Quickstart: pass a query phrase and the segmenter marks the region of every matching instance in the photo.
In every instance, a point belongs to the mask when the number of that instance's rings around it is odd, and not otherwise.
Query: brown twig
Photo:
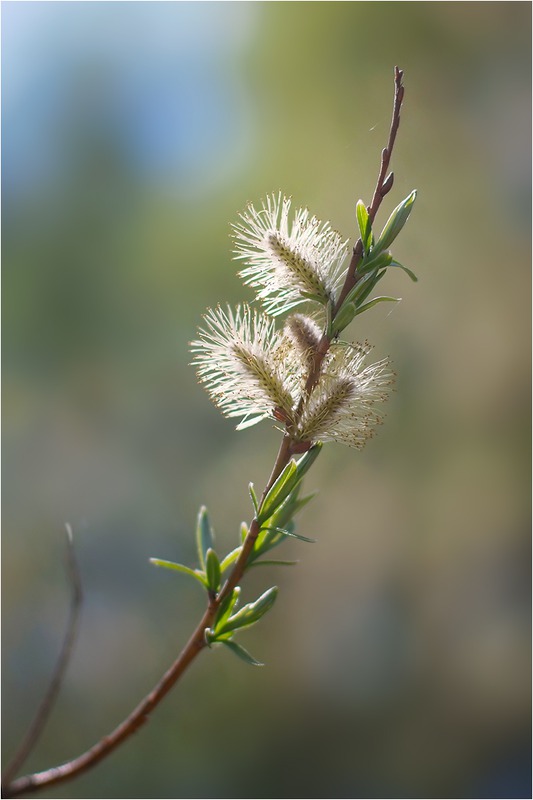
[[[247,566],[248,558],[259,533],[259,524],[253,519],[239,556],[226,582],[216,598],[211,598],[205,613],[188,642],[177,659],[150,693],[117,728],[82,755],[60,766],[17,779],[5,787],[3,796],[7,798],[35,792],[42,788],[70,779],[91,768],[111,753],[123,742],[139,729],[148,719],[149,715],[175,684],[189,665],[206,646],[205,630],[211,626],[220,603],[240,581]],[[395,91],[392,121],[387,145],[382,152],[381,166],[372,201],[367,210],[372,222],[383,199],[392,186],[393,177],[386,176],[400,120],[400,110],[404,91],[402,83],[403,71],[395,67]],[[320,376],[323,361],[331,344],[330,338],[324,334],[314,357],[307,380],[305,389],[296,414],[301,413],[305,397],[316,384]],[[290,459],[297,451],[298,446],[287,431],[283,438],[273,470],[262,496],[264,497]],[[345,282],[336,307],[336,312],[347,294],[357,281],[357,267],[362,255],[362,244],[360,238],[355,245]]]
[[[4,771],[2,777],[2,785],[9,785],[34,748],[45,727],[57,699],[72,653],[78,629],[79,619],[83,599],[80,575],[74,551],[72,530],[70,525],[66,523],[66,569],[72,593],[66,630],[59,656],[46,693],[22,742]]]
[[[382,151],[380,170],[371,203],[367,208],[371,224],[373,222],[383,199],[393,186],[394,173],[387,174],[400,121],[400,111],[404,95],[403,76],[403,71],[396,66],[394,75],[395,83],[395,90],[392,117],[387,145]],[[346,279],[334,310],[334,315],[338,311],[347,295],[358,281],[357,269],[363,254],[363,246],[362,241],[359,237],[353,249],[353,255],[348,270]]]

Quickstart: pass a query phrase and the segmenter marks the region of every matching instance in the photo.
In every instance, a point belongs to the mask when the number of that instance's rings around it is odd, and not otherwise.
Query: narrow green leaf
[[[222,624],[218,626],[217,635],[226,633],[233,630],[249,627],[257,622],[268,612],[275,602],[278,592],[278,588],[274,586],[269,589],[265,592],[254,602],[243,606],[235,615],[231,616]]]
[[[214,543],[214,534],[210,524],[208,512],[206,507],[202,506],[199,511],[196,530],[196,537],[198,556],[201,567],[205,570],[206,566],[206,556],[208,549],[213,547]]]
[[[356,314],[360,314],[369,309],[375,305],[381,302],[399,302],[401,298],[397,298],[386,296],[380,296],[364,304],[358,308]]]
[[[365,204],[362,200],[359,200],[356,207],[356,214],[362,242],[365,254],[369,252],[372,242],[372,231],[371,224],[367,208]]]
[[[233,550],[225,556],[220,564],[220,569],[222,574],[232,563],[236,561],[239,556],[242,549],[242,545]]]
[[[413,282],[417,282],[418,280],[417,276],[408,268],[401,264],[395,260],[394,260],[390,263],[389,267],[396,267],[401,269],[410,277]]]
[[[219,632],[216,630],[228,619],[238,602],[241,590],[240,587],[235,587],[235,589],[227,595],[221,603],[217,611],[214,622],[213,627],[215,634]]]
[[[258,512],[258,501],[253,484],[254,483],[250,483],[249,486],[249,492],[252,502],[254,509],[255,515],[257,518]]]
[[[210,592],[215,594],[219,591],[221,576],[221,569],[218,557],[213,548],[208,548],[206,555],[206,567],[207,587]]]
[[[272,486],[265,497],[261,505],[257,518],[260,525],[271,517],[274,512],[281,504],[299,481],[297,474],[297,466],[295,460],[291,459],[285,467]]]
[[[308,543],[316,543],[316,540],[309,538],[305,537],[287,529],[277,528],[279,527],[272,527],[274,528],[269,527],[264,530],[273,530],[278,532],[286,536],[293,537]]]
[[[322,448],[322,443],[318,442],[309,449],[297,463],[297,470],[298,484],[310,468],[318,456]]]
[[[359,296],[366,287],[373,277],[371,273],[366,273],[359,278],[356,284],[350,291],[347,295],[344,302],[356,302]]]
[[[221,642],[227,647],[237,656],[246,663],[250,665],[259,667],[264,666],[264,663],[260,662],[253,657],[245,648],[235,642],[228,640]]]
[[[268,521],[271,526],[284,528],[296,512],[297,498],[301,487],[300,483],[288,496]]]
[[[386,273],[386,269],[382,269],[384,270],[369,273],[370,279],[367,284],[364,285],[356,301],[356,304],[358,308],[361,306],[373,290],[378,282],[384,277]]]
[[[241,525],[240,530],[241,543],[244,543],[249,531],[249,529],[246,523],[242,521]]]
[[[154,558],[150,558],[149,560],[153,565],[170,569],[189,575],[197,580],[205,587],[207,587],[207,578],[205,573],[199,570],[195,570],[181,564],[165,560]]]
[[[285,540],[285,536],[282,534],[273,530],[269,530],[263,529],[260,533],[248,558],[247,566],[249,566],[259,557],[275,547]]]
[[[354,303],[345,301],[339,310],[332,323],[331,327],[333,336],[337,335],[341,332],[350,324],[354,317],[356,312],[356,307]]]
[[[404,226],[410,214],[417,194],[415,189],[393,211],[383,229],[374,247],[374,250],[381,251],[388,249],[394,240],[398,235]]]
[[[298,495],[301,483],[293,491],[280,507],[276,511],[268,521],[268,528],[264,526],[258,536],[248,559],[247,566],[249,566],[263,555],[286,540],[286,536],[294,533],[295,527],[294,523],[291,519],[315,496],[315,492],[300,499]]]
[[[271,518],[269,521],[271,525],[283,528],[287,527],[288,524],[296,514],[302,508],[312,499],[316,496],[316,493],[312,493],[303,498],[299,499],[298,495],[301,487],[301,483],[293,491]]]
[[[359,266],[357,272],[360,274],[364,274],[373,270],[378,270],[389,266],[393,259],[392,255],[389,251],[376,253],[375,254],[376,248],[373,248],[368,259],[364,259]]]
[[[294,566],[298,564],[298,561],[271,560],[265,560],[256,560],[250,564],[251,567],[266,566]]]
[[[300,499],[296,499],[294,502],[291,517],[293,516],[310,502],[318,493],[314,492]]]

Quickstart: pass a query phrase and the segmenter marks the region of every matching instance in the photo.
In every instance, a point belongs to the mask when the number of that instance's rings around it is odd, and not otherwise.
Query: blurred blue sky
[[[198,180],[207,175],[209,184],[235,168],[235,163],[250,150],[251,131],[245,111],[247,99],[241,73],[230,65],[246,47],[257,23],[259,7],[252,3],[161,3],[156,14],[152,3],[31,3],[3,3],[3,105],[4,121],[3,162],[5,187],[21,193],[49,180],[52,175],[68,167],[65,150],[69,132],[65,130],[64,119],[86,126],[96,125],[112,135],[145,181],[171,186],[177,183],[198,189]]]

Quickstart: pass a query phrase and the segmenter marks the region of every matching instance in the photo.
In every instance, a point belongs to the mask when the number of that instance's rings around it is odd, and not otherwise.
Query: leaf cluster
[[[236,632],[250,627],[260,620],[271,608],[279,590],[274,586],[268,589],[256,600],[237,610],[241,589],[237,587],[225,595],[221,588],[223,575],[240,556],[243,544],[249,532],[248,526],[243,522],[240,529],[240,544],[220,560],[214,547],[215,537],[206,506],[202,506],[199,511],[196,529],[196,538],[199,567],[193,568],[182,564],[156,558],[149,559],[152,564],[177,571],[192,577],[206,590],[210,603],[220,599],[212,626],[205,631],[205,641],[209,647],[217,643],[221,643],[250,665],[262,665],[233,639]],[[322,444],[316,443],[298,461],[291,459],[260,503],[251,484],[250,491],[258,533],[244,569],[265,565],[293,565],[297,562],[267,559],[261,558],[289,536],[307,542],[314,541],[296,533],[293,519],[296,513],[312,499],[313,495],[300,498],[301,481],[321,451]]]
[[[409,218],[416,198],[415,189],[394,209],[377,240],[375,239],[368,210],[364,202],[359,200],[356,207],[356,215],[364,254],[356,270],[356,283],[346,297],[330,325],[330,333],[332,337],[336,336],[357,316],[380,302],[397,302],[398,298],[387,296],[380,296],[367,300],[377,284],[384,276],[389,267],[402,269],[413,281],[417,281],[416,275],[409,269],[394,259],[389,249]]]

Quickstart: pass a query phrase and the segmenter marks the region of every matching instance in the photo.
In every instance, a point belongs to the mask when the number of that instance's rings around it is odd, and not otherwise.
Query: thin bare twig
[[[395,91],[391,124],[387,145],[382,151],[380,170],[371,203],[367,208],[371,224],[373,222],[383,199],[393,186],[394,173],[387,174],[400,121],[400,111],[404,96],[403,71],[396,66],[394,74],[395,86]],[[353,249],[353,255],[348,270],[346,279],[335,308],[334,315],[339,310],[346,296],[358,281],[357,269],[363,254],[362,241],[359,237]]]
[[[190,664],[206,646],[205,629],[211,627],[220,603],[240,581],[246,568],[249,555],[259,532],[259,526],[255,518],[251,524],[239,556],[226,582],[216,598],[211,598],[204,614],[191,637],[176,660],[154,688],[119,726],[82,755],[60,766],[20,778],[5,787],[3,796],[7,798],[35,792],[42,788],[70,779],[91,768],[111,753],[149,719],[149,715],[175,684]],[[393,177],[386,176],[400,120],[400,110],[404,91],[402,83],[403,71],[395,67],[395,90],[392,122],[387,145],[382,152],[381,166],[371,204],[367,209],[372,222],[383,198],[392,187]],[[298,443],[294,442],[288,429],[283,438],[273,470],[262,496],[263,498],[291,458],[297,451]],[[309,372],[304,393],[310,392],[319,378],[323,362],[331,343],[330,338],[324,333]],[[356,272],[362,253],[362,244],[359,239],[355,246],[345,282],[336,307],[336,313],[345,297],[358,280]],[[303,398],[298,408],[303,408]]]
[[[72,593],[66,630],[56,665],[46,692],[30,726],[23,740],[2,775],[2,785],[8,785],[27,759],[34,748],[47,723],[56,701],[71,657],[78,629],[81,607],[83,599],[80,575],[74,551],[72,530],[70,525],[66,523],[66,570]]]

